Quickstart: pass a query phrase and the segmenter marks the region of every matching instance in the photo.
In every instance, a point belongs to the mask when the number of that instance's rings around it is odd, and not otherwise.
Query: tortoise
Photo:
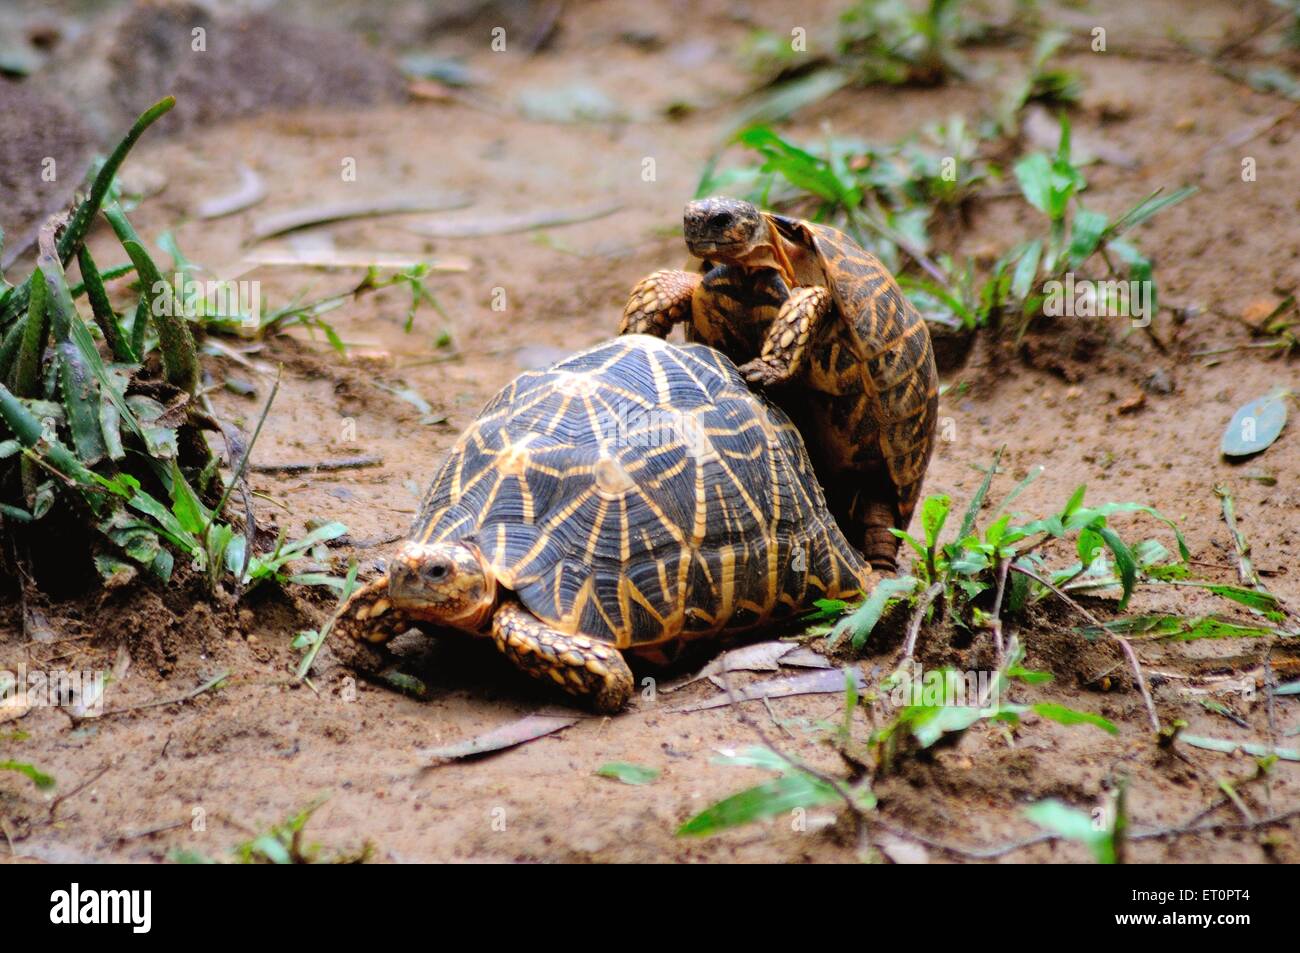
[[[894,571],[899,540],[890,530],[907,528],[933,448],[937,408],[937,372],[928,328],[884,266],[842,232],[827,226],[762,212],[746,201],[716,197],[690,202],[684,212],[684,236],[690,253],[704,261],[700,273],[671,270],[656,271],[635,286],[624,313],[620,333],[667,336],[676,323],[685,323],[687,340],[714,346],[735,360],[747,382],[767,389],[800,427],[826,492],[829,507],[845,534],[877,570]]]
[[[543,371],[524,372],[495,396],[454,445],[422,501],[412,532],[386,572],[353,594],[335,617],[333,632],[343,660],[362,668],[384,661],[384,643],[413,626],[447,627],[487,635],[515,665],[608,713],[622,708],[635,688],[624,651],[663,665],[696,640],[726,636],[793,616],[822,598],[847,598],[867,588],[872,574],[830,516],[799,433],[783,412],[750,390],[727,357],[705,346],[671,344],[652,336],[626,336],[589,348]]]

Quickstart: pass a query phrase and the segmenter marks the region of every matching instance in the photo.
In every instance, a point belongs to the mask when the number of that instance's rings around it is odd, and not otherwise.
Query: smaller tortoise
[[[385,574],[358,590],[338,612],[333,630],[340,656],[360,668],[383,662],[383,644],[417,623],[491,635],[499,649],[520,668],[608,711],[621,709],[635,688],[624,650],[667,662],[691,640],[727,635],[795,615],[821,598],[847,598],[868,587],[871,571],[847,542],[830,515],[798,432],[782,412],[749,390],[734,365],[716,350],[697,345],[674,346],[654,337],[628,336],[594,347],[543,371],[526,372],[501,391],[456,442],[422,504],[410,538]]]
[[[670,270],[657,271],[636,285],[625,310],[620,332],[666,336],[677,322],[685,323],[687,340],[714,346],[735,360],[748,383],[765,387],[800,428],[826,492],[829,508],[847,537],[878,570],[894,571],[899,541],[890,528],[905,529],[916,504],[932,450],[937,411],[938,378],[928,328],[883,265],[844,234],[826,226],[762,212],[746,201],[711,197],[687,204],[683,230],[689,251],[704,262],[701,274]]]

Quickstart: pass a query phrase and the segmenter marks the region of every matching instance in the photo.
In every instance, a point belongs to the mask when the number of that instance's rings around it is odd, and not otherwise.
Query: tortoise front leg
[[[619,651],[612,646],[581,635],[568,635],[548,626],[517,603],[509,602],[499,608],[493,617],[492,634],[498,648],[518,667],[535,678],[552,680],[568,693],[590,702],[595,709],[604,713],[617,713],[627,702],[635,689],[633,675]]]
[[[391,660],[391,655],[385,644],[414,625],[410,618],[394,608],[388,593],[388,574],[384,573],[356,590],[334,616],[330,633],[332,649],[343,663],[356,670],[373,674],[384,668]]]
[[[620,327],[620,334],[647,334],[663,338],[671,332],[672,326],[689,318],[692,296],[701,279],[700,275],[683,271],[666,269],[655,272],[638,283],[634,288],[625,309]]]
[[[807,354],[812,336],[818,322],[830,311],[833,300],[830,290],[821,286],[795,288],[782,306],[766,337],[760,357],[741,366],[739,370],[748,383],[764,386],[782,383],[791,379],[799,370]]]

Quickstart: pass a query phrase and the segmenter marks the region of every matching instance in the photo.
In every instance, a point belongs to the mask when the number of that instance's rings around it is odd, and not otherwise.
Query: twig
[[[230,677],[231,672],[228,670],[223,672],[206,682],[177,697],[164,700],[158,700],[106,711],[97,717],[102,718],[137,711],[187,702],[212,689]]]
[[[83,782],[73,789],[56,797],[51,803],[48,810],[48,816],[50,823],[54,821],[57,810],[61,804],[75,796],[98,780],[115,765],[110,761],[103,764],[99,769]]]
[[[242,563],[236,572],[235,587],[235,597],[236,603],[242,597],[244,578],[254,550],[256,535],[256,523],[249,486],[245,475],[240,477],[238,485],[245,511],[244,532],[245,544]],[[227,461],[233,468],[236,457],[246,456],[249,448],[243,444],[243,436],[237,427],[219,420],[208,396],[204,393],[202,400],[204,409],[217,423],[225,445]]]
[[[226,487],[221,497],[211,513],[199,537],[204,539],[210,524],[219,517],[233,489],[243,480],[252,450],[257,441],[272,404],[278,392],[281,380],[282,366],[277,369],[276,378],[249,443],[246,446],[230,482]]]
[[[925,614],[929,607],[943,591],[944,584],[940,581],[933,584],[921,595],[910,620],[902,658],[904,660],[910,659],[913,655],[920,628]]]
[[[809,766],[793,756],[786,753],[770,740],[760,724],[745,711],[734,694],[730,677],[730,670],[725,653],[721,658],[722,664],[719,673],[724,688],[731,701],[731,706],[741,723],[752,730],[762,745],[780,757],[797,770],[805,773],[830,787],[845,803],[853,820],[855,831],[860,845],[867,843],[867,825],[865,813],[852,794],[838,779]]]
[[[265,473],[284,473],[288,474],[358,469],[383,465],[383,458],[375,455],[362,455],[323,461],[305,461],[278,463],[263,463],[251,464],[251,468],[254,472]]]
[[[129,841],[152,836],[158,834],[180,829],[189,826],[190,822],[186,820],[179,820],[136,831],[120,833],[116,838],[116,843],[121,844]]]
[[[1141,664],[1130,642],[1122,636],[1107,629],[1100,619],[1055,585],[1028,569],[1014,563],[1010,568],[1024,575],[1046,587],[1090,621],[1093,625],[1119,643],[1129,661],[1151,721],[1154,732],[1159,735],[1161,729],[1158,715],[1148,688]]]
[[[1186,824],[1170,827],[1126,832],[1125,837],[1127,841],[1147,841],[1199,833],[1211,830],[1230,832],[1248,831],[1287,822],[1300,815],[1300,808],[1248,822],[1231,823],[1213,820],[1199,821],[1210,811],[1230,802],[1226,797],[1209,809],[1199,812]],[[952,855],[978,860],[996,859],[1010,853],[1043,843],[1065,839],[1061,834],[1046,832],[1021,840],[984,848],[970,848],[945,842],[878,818],[876,823],[882,829]]]
[[[1250,555],[1250,544],[1238,527],[1235,514],[1235,504],[1233,496],[1226,484],[1215,484],[1214,493],[1221,498],[1223,519],[1227,525],[1237,558],[1238,575],[1242,584],[1263,592],[1267,591],[1253,565]]]
[[[1005,654],[1002,624],[1000,615],[1010,563],[1008,558],[999,558],[995,600],[992,610],[992,623],[999,670]]]

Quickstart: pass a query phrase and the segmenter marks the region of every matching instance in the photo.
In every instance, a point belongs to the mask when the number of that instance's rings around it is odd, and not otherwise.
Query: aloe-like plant
[[[41,232],[36,269],[21,285],[0,284],[0,494],[0,532],[45,520],[57,505],[74,513],[86,531],[84,543],[103,579],[120,584],[142,569],[169,580],[178,554],[215,587],[224,578],[232,578],[238,590],[265,580],[294,581],[285,564],[346,530],[332,523],[292,543],[281,538],[271,554],[257,554],[223,517],[231,487],[242,478],[250,443],[225,491],[215,479],[218,463],[202,432],[218,427],[199,398],[200,359],[185,302],[172,300],[173,291],[119,203],[115,174],[139,137],[175,104],[170,96],[144,112],[116,148],[97,167],[85,196],[65,222],[54,218]],[[99,215],[109,224],[129,262],[102,272],[84,243],[87,233]],[[121,315],[112,306],[105,281],[133,273],[137,276],[134,306]],[[72,288],[64,270],[75,258],[83,281]],[[320,573],[300,581],[341,586],[343,581]],[[156,350],[162,376],[155,377],[148,360]],[[76,303],[84,295],[91,315],[82,315]]]

